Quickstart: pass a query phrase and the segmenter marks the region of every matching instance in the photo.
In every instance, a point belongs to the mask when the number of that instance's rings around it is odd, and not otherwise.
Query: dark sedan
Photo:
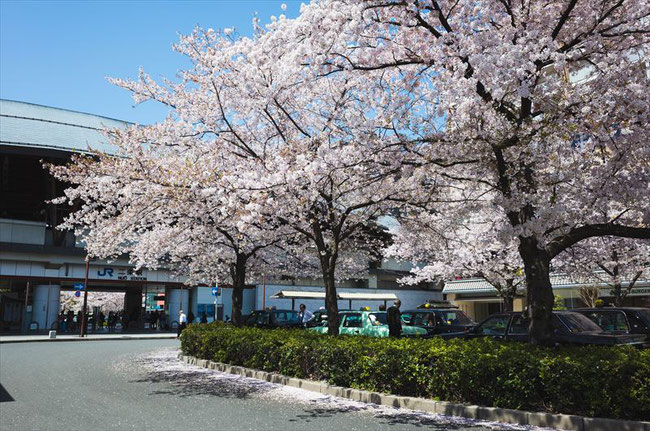
[[[553,311],[553,325],[554,329],[553,340],[556,344],[593,345],[614,345],[629,344],[641,347],[645,339],[644,335],[607,333],[582,314],[571,311]],[[510,312],[491,315],[470,331],[446,334],[440,335],[444,338],[462,338],[466,339],[489,336],[496,339],[525,342],[529,342],[529,319],[520,312]]]
[[[405,325],[419,327],[427,330],[427,334],[432,335],[457,332],[462,332],[469,331],[477,324],[472,320],[462,311],[456,308],[439,308],[433,309],[427,308],[425,309],[409,310],[402,312],[402,320]]]
[[[618,333],[643,334],[646,338],[645,346],[650,348],[650,309],[638,307],[603,307],[599,308],[583,308],[573,309],[571,310],[584,315],[599,326],[604,332]]]
[[[294,310],[256,310],[251,312],[251,314],[246,317],[243,324],[246,326],[251,326],[263,328],[279,328],[300,327],[299,323],[298,312]]]

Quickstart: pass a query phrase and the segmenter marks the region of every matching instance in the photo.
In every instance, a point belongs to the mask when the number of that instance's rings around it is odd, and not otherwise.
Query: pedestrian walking
[[[98,314],[98,326],[100,330],[103,330],[104,325],[105,317],[104,313],[100,310]]]
[[[201,315],[200,322],[203,323],[208,323],[208,320],[207,315],[204,311]]]
[[[168,330],[168,319],[167,314],[164,313],[164,311],[161,311],[158,318],[158,325],[160,329],[164,330]]]
[[[313,313],[306,309],[306,308],[305,304],[301,304],[300,303],[299,308],[298,318],[300,326],[305,327],[307,323],[308,322],[313,319],[314,316]]]
[[[187,317],[184,313],[182,309],[179,312],[179,318],[178,323],[179,321],[177,336],[178,339],[185,328],[187,324]]]
[[[66,316],[64,311],[61,311],[61,313],[59,317],[59,331],[62,333],[66,332]]]
[[[400,310],[401,302],[398,298],[392,306],[388,308],[387,313],[387,322],[389,329],[389,337],[400,337],[402,328],[401,319],[401,314]]]

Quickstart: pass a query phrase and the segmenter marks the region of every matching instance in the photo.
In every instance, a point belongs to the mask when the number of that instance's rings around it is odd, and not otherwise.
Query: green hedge
[[[650,420],[650,350],[642,351],[629,347],[579,347],[545,348],[519,343],[502,343],[487,339],[464,340],[420,339],[388,339],[348,336],[331,337],[300,330],[266,330],[251,328],[239,328],[217,324],[189,325],[181,337],[181,347],[184,354],[215,361],[278,373],[293,377],[323,380],[335,385],[380,392],[497,407],[601,417],[641,420]]]

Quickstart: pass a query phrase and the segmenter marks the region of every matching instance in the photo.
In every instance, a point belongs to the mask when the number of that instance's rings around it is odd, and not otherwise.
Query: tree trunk
[[[622,283],[618,279],[614,282],[613,289],[614,301],[614,305],[617,307],[621,307],[622,303],[623,303],[624,295],[622,289]]]
[[[233,282],[232,301],[232,323],[237,326],[241,325],[242,319],[243,291],[245,287],[247,255],[241,254],[237,254],[236,263],[231,268],[231,277]]]
[[[326,253],[321,256],[321,264],[326,293],[325,302],[328,318],[328,335],[339,335],[339,323],[337,295],[335,284],[335,259],[328,253]]]
[[[550,280],[550,258],[546,251],[539,249],[537,239],[528,237],[524,238],[520,238],[520,244],[519,248],[520,254],[524,263],[524,268],[527,286],[528,314],[531,320],[529,329],[530,333],[530,340],[532,344],[539,344],[543,345],[550,344],[553,331],[552,324],[552,313],[554,302],[554,297]]]
[[[503,296],[503,305],[504,311],[505,311],[509,312],[514,310],[513,309],[514,297],[507,294]]]

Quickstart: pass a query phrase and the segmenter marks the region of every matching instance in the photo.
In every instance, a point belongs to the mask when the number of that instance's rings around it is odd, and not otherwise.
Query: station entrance
[[[182,308],[189,309],[190,289],[180,284],[142,283],[89,280],[87,296],[87,333],[114,332],[170,331],[176,330],[179,312]],[[79,332],[82,319],[84,292],[79,282],[66,280],[1,279],[0,284],[0,333],[41,333],[53,330],[63,333]]]

